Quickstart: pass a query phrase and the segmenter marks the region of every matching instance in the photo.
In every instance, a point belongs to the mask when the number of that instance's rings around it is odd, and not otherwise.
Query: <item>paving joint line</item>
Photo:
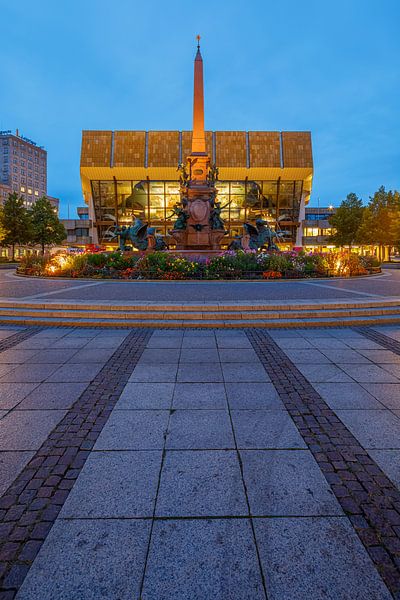
[[[118,347],[96,376],[50,434],[40,448],[0,499],[0,593],[8,600],[14,598],[23,582],[35,558],[57,518],[96,441],[108,419],[140,357],[153,331],[140,329],[131,331]]]
[[[227,407],[234,443],[234,447],[237,457],[242,481],[245,497],[248,513],[248,517],[250,525],[255,548],[260,575],[264,593],[266,600],[268,600],[266,577],[263,570],[262,563],[255,530],[248,492],[246,481],[244,475],[243,461],[238,447],[236,435],[232,417],[228,394],[226,388],[226,383],[224,379],[223,384],[227,401]]]
[[[0,352],[2,352],[10,349],[22,342],[28,339],[34,335],[44,330],[44,327],[38,327],[32,326],[18,331],[10,336],[0,341]]]
[[[377,343],[381,346],[389,350],[398,355],[400,355],[400,343],[399,341],[373,329],[369,327],[354,327],[352,328],[355,332],[359,333],[368,339]]]
[[[264,330],[251,329],[246,331],[248,337],[294,423],[358,536],[385,584],[396,599],[400,599],[400,492],[353,435],[269,334]]]
[[[170,423],[171,416],[175,411],[173,408],[173,403],[175,391],[175,386],[177,382],[177,376],[182,349],[182,342],[183,338],[182,336],[179,350],[178,365],[177,372],[175,376],[174,389],[171,399],[170,406],[168,412],[168,417],[167,424],[164,435],[164,439],[161,457],[160,469],[158,475],[157,486],[154,500],[152,516],[150,517],[151,521],[148,542],[139,590],[139,598],[142,598],[144,585],[145,583],[147,567],[149,559],[154,526],[156,518],[156,513],[158,497],[161,483],[161,479],[167,450],[166,446]]]

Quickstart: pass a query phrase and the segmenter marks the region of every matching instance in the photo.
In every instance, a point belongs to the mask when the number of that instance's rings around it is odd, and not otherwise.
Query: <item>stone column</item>
[[[299,248],[303,246],[303,240],[302,242],[303,234],[303,222],[305,219],[305,204],[306,194],[304,191],[302,194],[299,211],[299,225],[297,229],[296,236],[296,241],[295,246]]]

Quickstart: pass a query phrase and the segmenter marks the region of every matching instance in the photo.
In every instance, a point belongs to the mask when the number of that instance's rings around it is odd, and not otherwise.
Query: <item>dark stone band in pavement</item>
[[[87,458],[121,394],[151,335],[153,330],[132,330],[115,352],[56,427],[0,500],[0,600],[14,598],[38,552],[58,515],[66,499],[85,463]]]
[[[389,350],[398,355],[400,355],[400,342],[386,335],[371,328],[367,327],[358,327],[352,329],[367,338],[377,343],[383,347]]]
[[[247,335],[287,410],[329,484],[338,501],[344,510],[382,578],[395,598],[400,600],[400,492],[303,375],[265,330],[247,330]]]
[[[29,328],[18,331],[14,334],[0,341],[0,352],[2,352],[12,348],[18,344],[35,335],[44,329],[43,327],[29,327]]]

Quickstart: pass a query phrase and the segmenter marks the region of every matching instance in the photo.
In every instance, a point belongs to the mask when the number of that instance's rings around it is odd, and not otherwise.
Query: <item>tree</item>
[[[384,259],[384,248],[391,246],[398,246],[400,242],[400,194],[396,191],[386,191],[382,185],[370,199],[369,203],[365,210],[359,233],[360,242],[367,244],[374,244],[379,246],[379,254],[381,259]]]
[[[60,244],[66,237],[66,232],[64,227],[54,210],[49,200],[44,196],[37,200],[33,206],[31,211],[32,231],[31,241],[35,243],[40,244],[42,253],[44,255],[45,247],[54,244]]]
[[[6,234],[6,232],[5,228],[3,224],[3,219],[2,215],[3,213],[3,209],[0,205],[0,245]]]
[[[360,200],[355,193],[350,193],[342,202],[335,214],[330,217],[329,222],[331,226],[335,229],[335,233],[331,235],[331,239],[337,246],[347,246],[351,247],[358,239],[358,234],[363,215],[364,209],[361,198]]]
[[[11,193],[4,203],[3,208],[0,214],[0,226],[4,231],[4,236],[0,243],[3,246],[12,246],[12,260],[15,260],[15,246],[30,242],[32,233],[30,216],[24,204],[24,198],[15,193]]]

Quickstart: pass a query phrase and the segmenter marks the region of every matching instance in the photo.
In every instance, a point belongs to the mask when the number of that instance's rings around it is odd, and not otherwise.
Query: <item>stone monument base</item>
[[[176,249],[179,251],[187,250],[196,252],[198,251],[205,252],[214,251],[218,253],[220,250],[220,244],[222,239],[226,234],[225,230],[212,230],[207,227],[199,231],[193,230],[194,231],[186,230],[174,230],[170,231],[170,236],[176,241]]]

